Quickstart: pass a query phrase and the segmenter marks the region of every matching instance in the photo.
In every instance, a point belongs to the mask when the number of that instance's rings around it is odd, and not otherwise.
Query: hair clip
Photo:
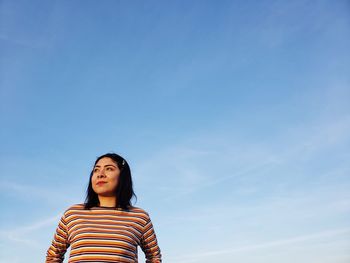
[[[122,163],[123,167],[125,164],[125,160],[123,158]]]

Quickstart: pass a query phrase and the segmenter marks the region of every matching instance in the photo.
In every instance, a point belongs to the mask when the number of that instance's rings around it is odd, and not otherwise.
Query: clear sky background
[[[138,206],[149,212],[153,221],[165,262],[176,263],[242,262],[247,263],[350,263],[350,2],[345,0],[295,1],[160,1],[78,0],[74,1],[2,0],[0,6],[1,161],[0,198],[1,202],[0,229],[0,262],[43,263],[60,216],[70,205],[83,202],[89,174],[96,157],[110,151],[121,154],[129,161],[133,174]]]

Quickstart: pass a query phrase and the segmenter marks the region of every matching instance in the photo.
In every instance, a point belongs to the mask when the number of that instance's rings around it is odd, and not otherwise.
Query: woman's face
[[[120,170],[115,162],[111,158],[105,157],[97,162],[93,170],[93,174],[91,180],[93,189],[96,194],[100,196],[115,196],[115,191],[119,181]]]

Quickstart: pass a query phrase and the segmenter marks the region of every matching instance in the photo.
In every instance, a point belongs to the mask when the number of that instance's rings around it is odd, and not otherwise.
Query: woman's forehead
[[[110,158],[108,157],[104,157],[102,158],[97,162],[95,166],[104,166],[109,164],[109,165],[113,164],[111,165],[116,165],[116,162]]]

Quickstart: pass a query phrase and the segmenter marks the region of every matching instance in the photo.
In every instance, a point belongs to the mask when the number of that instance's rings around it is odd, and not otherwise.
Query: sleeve
[[[146,263],[161,263],[162,261],[161,257],[161,253],[154,230],[152,223],[149,217],[148,218],[147,223],[145,224],[143,233],[141,241],[141,248],[145,254],[146,258]]]
[[[51,245],[47,251],[46,258],[46,263],[62,263],[64,259],[64,256],[68,247],[69,247],[68,236],[68,230],[65,215],[63,215],[59,223]]]

